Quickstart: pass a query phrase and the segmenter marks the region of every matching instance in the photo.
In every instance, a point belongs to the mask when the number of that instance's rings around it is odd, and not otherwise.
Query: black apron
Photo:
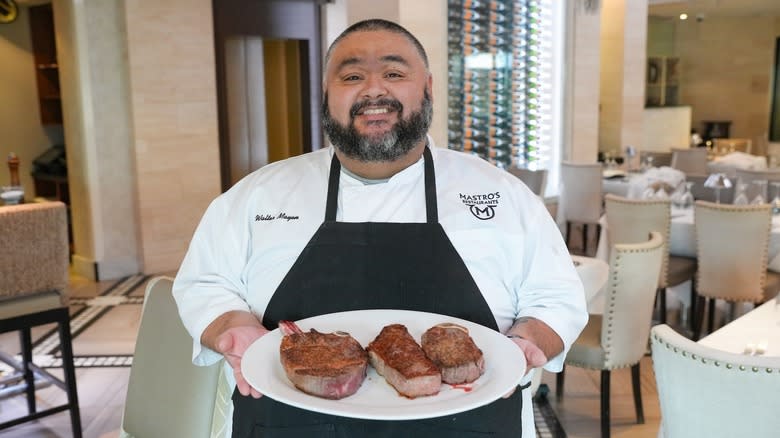
[[[331,163],[325,219],[272,296],[263,318],[263,325],[270,330],[277,328],[279,320],[296,320],[329,313],[368,309],[399,309],[438,313],[468,320],[499,331],[494,316],[464,263],[438,222],[434,169],[430,150],[425,146],[425,190],[427,223],[352,223],[336,222],[339,181],[341,167],[335,153]],[[317,413],[280,403],[267,396],[257,399],[242,395],[236,390],[234,394],[233,437],[358,438],[403,437],[449,438],[490,436],[520,438],[521,432],[522,395],[519,389],[510,397],[470,411],[432,419],[400,421],[363,420]]]

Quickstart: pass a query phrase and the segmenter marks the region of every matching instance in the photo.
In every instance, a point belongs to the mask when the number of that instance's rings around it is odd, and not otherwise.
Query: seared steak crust
[[[438,368],[426,356],[421,348],[410,334],[405,326],[400,324],[394,324],[384,327],[378,336],[367,347],[370,361],[379,374],[385,377],[388,383],[394,387],[398,393],[408,398],[415,398],[421,396],[434,395],[439,392],[441,385],[441,374]]]
[[[330,399],[340,399],[355,393],[365,379],[368,361],[367,353],[354,338],[343,332],[331,333],[320,333],[313,329],[308,332],[295,333],[284,336],[280,345],[280,359],[288,378],[299,390],[312,395]]]
[[[484,359],[482,351],[478,348],[468,333],[468,329],[459,325],[450,323],[443,323],[429,329],[422,336],[422,348],[426,354],[441,371],[444,383],[452,384],[471,383],[484,373]]]

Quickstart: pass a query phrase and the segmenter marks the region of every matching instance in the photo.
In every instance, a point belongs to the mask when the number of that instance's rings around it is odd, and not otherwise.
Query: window
[[[514,167],[534,169],[549,169],[551,176],[556,175],[560,154],[561,75],[562,41],[562,2],[553,0],[448,0],[448,64],[449,72],[448,95],[448,139],[450,148],[474,153],[502,168]],[[550,184],[553,194],[557,191],[557,184]],[[558,178],[548,178],[551,183]]]

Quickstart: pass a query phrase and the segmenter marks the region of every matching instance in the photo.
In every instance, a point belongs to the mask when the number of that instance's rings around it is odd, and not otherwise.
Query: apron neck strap
[[[438,213],[436,193],[435,174],[432,156],[427,143],[423,152],[424,159],[424,176],[426,205],[427,223],[438,223]],[[325,221],[335,221],[337,209],[339,183],[341,166],[336,154],[333,153],[330,169],[325,216]]]

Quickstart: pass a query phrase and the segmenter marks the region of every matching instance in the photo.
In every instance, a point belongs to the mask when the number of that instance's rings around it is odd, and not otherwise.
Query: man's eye
[[[355,81],[360,80],[360,76],[356,75],[349,75],[345,77],[342,79],[345,81]]]
[[[386,76],[390,78],[400,78],[403,76],[399,73],[395,72],[391,72],[386,74]]]

